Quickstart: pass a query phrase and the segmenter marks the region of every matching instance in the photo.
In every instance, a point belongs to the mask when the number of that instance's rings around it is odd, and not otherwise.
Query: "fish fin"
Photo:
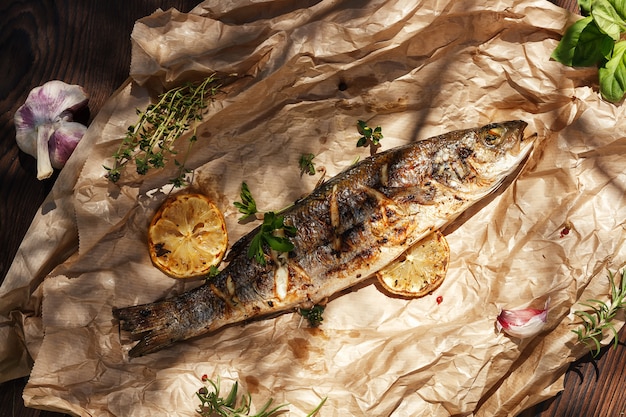
[[[123,308],[113,309],[113,317],[120,321],[120,326],[122,330],[129,331],[134,339],[139,338],[139,342],[129,351],[129,357],[138,357],[161,349],[172,344],[182,338],[180,332],[177,327],[178,320],[171,320],[175,317],[173,304],[167,300],[156,303],[134,306]]]
[[[129,352],[129,356],[134,357],[140,356],[157,351],[178,341],[185,340],[207,332],[219,326],[214,324],[221,319],[229,308],[228,304],[215,293],[212,285],[202,285],[192,290],[172,298],[152,303],[113,309],[113,317],[120,321],[120,329],[130,332],[132,338],[140,340]]]

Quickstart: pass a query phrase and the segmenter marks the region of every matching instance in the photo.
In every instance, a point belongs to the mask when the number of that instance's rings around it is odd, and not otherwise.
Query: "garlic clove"
[[[40,180],[48,178],[53,174],[53,170],[50,159],[49,146],[49,139],[54,131],[52,126],[48,124],[37,127],[36,132],[36,148],[37,170],[37,178]]]
[[[55,131],[66,123],[72,122],[74,113],[87,105],[88,98],[83,88],[77,85],[70,85],[58,80],[53,80],[31,90],[24,104],[17,111],[14,116],[14,122],[16,130],[16,141],[20,149],[26,153],[37,158],[38,179],[44,179],[52,176],[52,163],[50,159],[50,148],[48,141],[52,138]],[[60,157],[55,163],[55,167],[59,167]],[[76,135],[72,133],[70,138],[74,139]],[[55,144],[54,149],[60,148]],[[60,138],[66,136],[61,133]]]
[[[54,132],[50,138],[48,145],[51,164],[53,168],[60,169],[63,167],[84,135],[87,130],[87,127],[77,122],[62,122],[58,128]]]
[[[547,317],[549,300],[545,304],[545,309],[538,309],[530,308],[510,310],[502,310],[496,321],[496,327],[499,333],[502,331],[510,336],[516,337],[522,339],[531,337],[541,332],[544,326],[547,321]]]

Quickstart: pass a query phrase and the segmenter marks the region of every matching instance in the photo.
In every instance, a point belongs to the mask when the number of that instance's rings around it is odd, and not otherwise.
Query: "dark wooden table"
[[[4,279],[19,246],[37,210],[54,183],[56,176],[40,182],[35,178],[36,160],[17,149],[12,116],[32,88],[54,79],[84,86],[90,94],[90,112],[93,117],[112,93],[128,76],[131,49],[130,34],[135,21],[159,8],[166,9],[173,7],[184,12],[191,10],[200,0],[84,1],[58,0],[2,0],[0,7],[0,234],[0,282]],[[522,413],[520,417],[574,416],[579,417],[621,417],[626,415],[626,350],[621,343],[617,350],[605,349],[598,359],[587,357],[572,365],[566,376],[565,389],[561,394]],[[21,395],[27,379],[22,378],[0,384],[0,417],[62,417],[62,414],[25,408]],[[576,12],[576,0],[552,0],[556,4]],[[621,331],[621,340],[626,339],[626,331]]]

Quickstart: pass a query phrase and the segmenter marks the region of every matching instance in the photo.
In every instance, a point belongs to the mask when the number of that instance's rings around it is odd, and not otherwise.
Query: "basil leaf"
[[[600,92],[605,99],[612,102],[617,102],[621,100],[626,92],[626,41],[622,41],[615,44],[611,58],[599,71]]]
[[[580,7],[583,14],[588,15],[590,12],[591,8],[591,4],[593,0],[578,0],[578,4]]]
[[[579,67],[592,66],[608,58],[612,49],[614,43],[613,39],[599,30],[591,16],[579,20],[569,27],[566,31],[563,37],[551,55],[552,59],[565,65]]]
[[[607,0],[596,0],[592,2],[591,15],[601,31],[607,34],[615,41],[619,41],[621,33],[626,30],[626,23],[618,13],[611,3]]]
[[[618,14],[622,19],[626,19],[626,0],[610,0],[611,5],[612,5]]]

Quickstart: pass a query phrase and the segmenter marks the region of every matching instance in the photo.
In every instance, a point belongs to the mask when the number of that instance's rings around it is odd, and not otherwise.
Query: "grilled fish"
[[[265,265],[248,257],[248,247],[258,228],[242,238],[231,247],[228,265],[215,277],[204,284],[179,296],[148,304],[113,309],[113,316],[121,322],[121,328],[140,340],[129,352],[130,357],[145,355],[180,341],[214,331],[226,325],[293,309],[299,306],[311,306],[365,279],[401,255],[405,250],[428,234],[448,224],[472,205],[494,191],[508,175],[515,171],[532,149],[533,140],[523,138],[526,122],[517,120],[490,124],[479,128],[455,131],[375,154],[320,185],[310,194],[283,213],[285,225],[294,226],[297,232],[291,239],[294,249],[287,254],[277,254],[268,247],[264,247]]]

